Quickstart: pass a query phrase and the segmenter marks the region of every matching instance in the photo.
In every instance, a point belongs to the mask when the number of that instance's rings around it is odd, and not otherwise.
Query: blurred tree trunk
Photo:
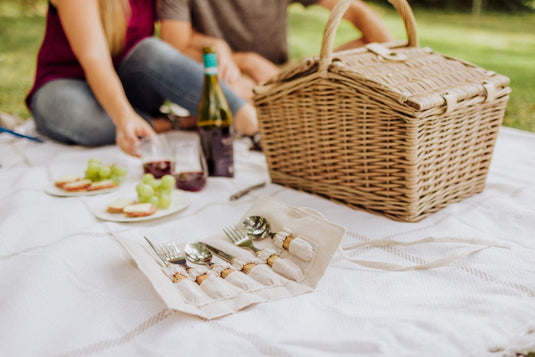
[[[482,6],[482,0],[473,0],[472,7],[472,13],[477,16],[478,16],[481,14]]]

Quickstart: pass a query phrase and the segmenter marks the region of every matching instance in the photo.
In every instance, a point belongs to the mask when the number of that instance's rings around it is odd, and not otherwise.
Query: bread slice
[[[128,198],[118,198],[108,204],[107,211],[107,212],[112,213],[121,213],[126,206],[132,205],[136,203],[137,202],[133,200]]]
[[[127,206],[123,208],[123,212],[126,216],[133,217],[140,217],[147,216],[151,215],[155,213],[157,209],[156,206],[150,203],[140,203],[136,204],[132,204]]]
[[[81,179],[76,181],[68,183],[63,186],[63,189],[70,192],[85,191],[91,185],[92,181],[89,179]]]
[[[56,187],[62,188],[67,184],[80,180],[81,178],[75,175],[66,175],[55,181],[54,183]]]
[[[114,181],[110,179],[105,180],[91,183],[91,184],[87,189],[88,191],[92,191],[106,189],[112,188],[117,186],[116,185]]]

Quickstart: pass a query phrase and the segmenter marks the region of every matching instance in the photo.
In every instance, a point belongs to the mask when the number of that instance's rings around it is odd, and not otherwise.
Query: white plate
[[[71,192],[64,190],[54,185],[54,183],[51,183],[43,189],[48,194],[53,196],[64,197],[70,197],[87,196],[103,194],[117,190],[120,187],[118,186],[112,188],[97,190],[89,191]]]
[[[136,222],[155,219],[173,214],[184,209],[190,205],[191,201],[189,196],[182,191],[174,190],[171,195],[171,205],[166,209],[159,209],[153,214],[149,216],[137,217],[129,217],[122,213],[111,213],[107,212],[107,205],[119,197],[113,197],[108,200],[101,202],[93,207],[93,212],[97,218],[108,221],[125,223],[132,222]]]

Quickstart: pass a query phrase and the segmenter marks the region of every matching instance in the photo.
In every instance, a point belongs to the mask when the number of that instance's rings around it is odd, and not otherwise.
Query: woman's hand
[[[139,157],[141,156],[137,148],[139,142],[139,138],[146,137],[151,137],[156,134],[149,124],[141,117],[134,113],[135,114],[118,121],[116,125],[116,144],[128,155]]]

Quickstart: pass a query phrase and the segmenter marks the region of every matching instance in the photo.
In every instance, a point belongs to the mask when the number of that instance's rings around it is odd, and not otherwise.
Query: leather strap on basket
[[[329,17],[324,32],[320,53],[319,66],[318,71],[325,71],[332,61],[332,49],[335,35],[337,29],[344,14],[353,2],[355,0],[340,0],[332,10]],[[388,0],[396,9],[403,20],[405,27],[408,41],[407,46],[410,47],[419,47],[414,15],[407,1],[405,0]]]

